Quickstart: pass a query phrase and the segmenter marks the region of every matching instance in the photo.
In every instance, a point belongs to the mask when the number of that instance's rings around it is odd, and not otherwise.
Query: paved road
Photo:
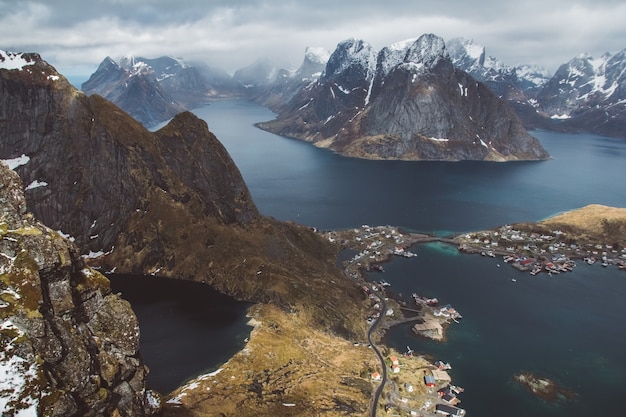
[[[382,376],[381,383],[375,392],[373,399],[371,413],[371,417],[376,417],[378,403],[384,387],[387,381],[387,367],[383,356],[379,349],[373,342],[371,336],[378,326],[383,317],[383,315],[387,309],[386,301],[382,295],[376,292],[373,292],[380,298],[382,307],[380,311],[382,312],[369,328],[367,335],[368,342],[378,357],[379,358],[382,370]]]

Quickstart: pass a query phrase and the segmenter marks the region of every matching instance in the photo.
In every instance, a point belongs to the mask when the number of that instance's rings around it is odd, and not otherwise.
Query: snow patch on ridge
[[[35,64],[35,61],[28,61],[23,57],[23,53],[14,53],[6,51],[0,50],[0,69],[15,70],[22,70],[24,66],[32,65]]]

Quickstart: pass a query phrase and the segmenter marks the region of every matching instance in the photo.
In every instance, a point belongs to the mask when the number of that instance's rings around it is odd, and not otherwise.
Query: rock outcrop
[[[376,159],[437,160],[492,160],[497,161],[545,159],[549,157],[537,140],[528,134],[512,109],[486,86],[453,66],[442,39],[428,33],[415,40],[396,43],[377,52],[363,40],[350,39],[340,43],[329,59],[324,72],[317,82],[300,91],[285,108],[279,108],[278,120],[258,124],[261,128],[283,135],[309,141],[348,156]]]
[[[57,233],[37,222],[27,210],[20,178],[5,165],[0,163],[0,343],[0,407],[5,415],[78,416],[144,416],[158,412],[158,394],[146,390],[145,381],[146,371],[139,352],[139,329],[137,320],[129,304],[110,291],[109,282],[103,275],[85,266],[76,247]]]

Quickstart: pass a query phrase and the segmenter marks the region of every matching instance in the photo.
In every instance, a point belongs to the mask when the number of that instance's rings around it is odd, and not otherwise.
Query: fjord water
[[[385,341],[404,352],[407,345],[419,352],[451,362],[454,381],[465,388],[462,405],[474,416],[587,416],[601,413],[621,415],[620,397],[626,387],[626,272],[615,269],[580,264],[573,273],[552,276],[521,274],[496,259],[460,254],[454,247],[432,244],[413,247],[418,257],[394,259],[376,279],[384,278],[407,298],[414,291],[454,305],[464,316],[462,322],[449,328],[447,343],[430,342],[412,335],[408,326],[392,328]],[[195,111],[226,147],[242,173],[256,203],[263,214],[324,229],[357,227],[363,224],[398,226],[408,230],[444,234],[484,229],[515,222],[540,220],[556,213],[595,203],[626,208],[626,188],[622,185],[626,170],[626,142],[597,136],[533,132],[552,156],[550,161],[505,163],[369,161],[342,157],[306,143],[273,135],[255,128],[252,124],[275,117],[268,109],[246,101],[214,102]],[[578,394],[576,400],[551,404],[532,396],[510,379],[518,371],[536,372],[537,376],[551,378]]]

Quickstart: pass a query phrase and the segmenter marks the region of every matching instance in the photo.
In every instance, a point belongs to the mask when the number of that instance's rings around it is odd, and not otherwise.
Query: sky
[[[446,39],[463,37],[485,46],[487,55],[494,56],[507,65],[538,64],[553,72],[562,64],[584,52],[596,58],[607,52],[613,54],[626,48],[626,1],[621,0],[287,0],[0,0],[0,50],[15,52],[37,52],[66,77],[89,76],[107,55],[116,60],[129,55],[154,58],[166,55],[204,63],[233,72],[265,56],[281,67],[296,69],[302,61],[307,46],[322,47],[332,52],[338,43],[349,38],[363,39],[378,50],[395,42],[431,33]]]

